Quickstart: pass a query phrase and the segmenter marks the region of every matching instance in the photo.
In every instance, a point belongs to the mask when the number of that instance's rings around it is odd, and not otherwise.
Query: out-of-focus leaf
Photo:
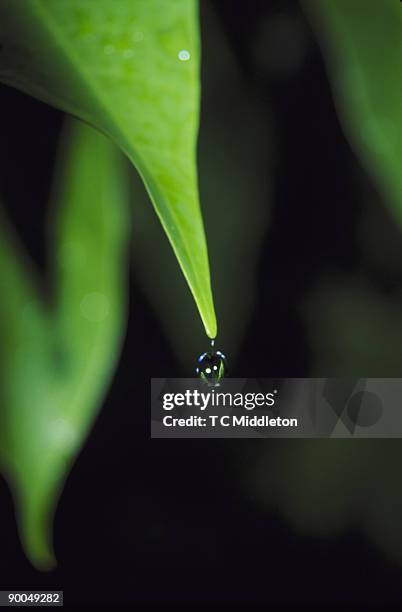
[[[166,232],[196,302],[207,333],[211,337],[216,336],[216,323],[210,284],[208,257],[198,195],[196,157],[196,143],[199,119],[199,42],[197,0],[113,0],[0,0],[0,80],[84,119],[110,136],[129,157],[141,175],[160,220]]]
[[[321,43],[339,112],[346,134],[355,150],[375,180],[391,207],[398,222],[402,224],[402,50],[402,13],[400,1],[392,0],[304,0],[304,4]]]
[[[126,257],[128,220],[124,159],[113,144],[90,127],[76,124],[66,135],[66,144],[62,146],[61,159],[65,164],[60,172],[54,196],[50,241],[50,254],[53,261],[53,295],[51,304],[45,304],[35,283],[35,272],[5,221],[0,226],[0,278],[2,299],[0,305],[0,462],[14,494],[22,541],[29,557],[37,566],[46,567],[54,563],[51,540],[51,522],[57,499],[67,472],[87,433],[102,400],[116,362],[125,322],[126,282],[127,266]]]
[[[402,500],[400,477],[402,449],[398,440],[360,440],[311,440],[279,440],[269,448],[265,443],[260,445],[255,457],[255,462],[249,461],[243,479],[254,498],[285,516],[292,525],[306,533],[327,537],[355,527],[387,556],[398,562],[402,563],[402,531],[400,519]],[[316,287],[307,298],[302,310],[305,327],[308,331],[312,361],[311,375],[315,377],[400,377],[402,352],[401,291],[394,295],[384,294],[361,276],[332,276],[327,273],[325,282]]]

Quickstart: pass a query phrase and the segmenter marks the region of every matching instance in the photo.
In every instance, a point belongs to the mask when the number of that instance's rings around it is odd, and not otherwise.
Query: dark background
[[[402,598],[401,566],[387,559],[365,536],[352,528],[335,537],[321,538],[298,534],[281,515],[280,510],[263,508],[241,485],[242,466],[253,460],[260,444],[275,446],[275,441],[237,440],[151,440],[149,436],[148,398],[150,377],[188,375],[176,358],[156,316],[137,283],[132,279],[130,321],[119,367],[99,418],[67,481],[55,518],[55,546],[59,567],[45,575],[32,568],[19,546],[11,498],[4,480],[0,484],[0,589],[64,589],[65,603],[194,602],[205,601],[327,604],[400,602]],[[215,18],[219,20],[247,87],[268,107],[266,122],[274,120],[276,141],[273,208],[270,226],[262,246],[258,268],[258,288],[253,313],[238,356],[231,363],[231,375],[309,376],[313,366],[306,330],[297,311],[300,301],[318,277],[330,269],[345,273],[355,269],[383,292],[391,292],[399,277],[364,256],[356,243],[356,224],[361,212],[361,189],[378,198],[374,187],[352,152],[339,126],[321,54],[307,21],[296,2],[255,0],[245,3],[213,2]],[[33,259],[46,275],[45,216],[55,155],[63,114],[10,88],[0,87],[0,189],[8,211]],[[292,28],[272,28],[268,51],[271,63],[260,65],[254,47],[261,19],[285,15]],[[299,36],[303,40],[304,60],[292,66],[292,45]],[[396,230],[385,209],[381,212],[386,240],[395,240]],[[281,464],[270,468],[281,472]]]

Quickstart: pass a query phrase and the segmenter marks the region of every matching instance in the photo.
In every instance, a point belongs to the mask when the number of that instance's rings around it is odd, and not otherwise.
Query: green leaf
[[[126,314],[128,214],[124,158],[110,141],[91,128],[77,124],[66,133],[60,161],[65,162],[58,174],[52,210],[52,222],[49,226],[50,252],[53,264],[52,277],[53,294],[50,305],[42,301],[39,284],[32,266],[5,220],[0,224],[0,278],[2,298],[0,302],[0,463],[13,491],[21,536],[27,554],[35,565],[46,568],[54,563],[51,540],[51,520],[64,479],[99,409],[115,366],[125,326]]]
[[[141,175],[156,211],[169,239],[196,302],[207,333],[211,337],[216,336],[216,322],[211,291],[208,258],[198,194],[196,162],[196,145],[199,117],[199,42],[197,0],[96,0],[0,0],[0,80],[84,119],[110,136],[129,157]]]
[[[356,152],[376,182],[388,202],[397,220],[402,224],[402,36],[402,6],[397,0],[304,0],[304,4],[321,43],[340,116],[345,132]]]
[[[269,226],[272,202],[272,182],[274,155],[267,155],[267,149],[273,148],[273,125],[267,117],[267,103],[261,101],[256,93],[245,88],[243,76],[213,9],[207,5],[202,10],[203,36],[203,117],[199,143],[198,165],[200,176],[200,189],[210,257],[213,263],[214,299],[218,315],[225,323],[219,334],[215,347],[228,355],[230,369],[235,361],[243,340],[258,294],[257,264],[260,258],[261,246]],[[133,251],[132,264],[136,282],[153,307],[162,324],[164,332],[185,373],[194,372],[194,356],[206,350],[206,339],[202,329],[193,315],[191,297],[181,278],[180,272],[165,240],[161,239],[162,232],[135,172],[131,172],[132,180],[132,202],[136,212],[133,227]],[[160,260],[164,262],[164,273],[156,285],[154,279],[158,274]],[[145,257],[148,263],[145,269],[141,263]],[[231,101],[228,106],[228,91]],[[177,332],[185,328],[186,333]]]

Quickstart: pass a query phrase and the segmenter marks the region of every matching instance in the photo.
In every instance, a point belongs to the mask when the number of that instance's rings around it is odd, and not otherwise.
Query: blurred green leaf
[[[52,276],[52,300],[50,304],[41,299],[39,284],[32,266],[5,220],[0,224],[0,278],[2,298],[0,302],[0,461],[14,494],[21,537],[28,556],[37,566],[48,567],[54,563],[51,540],[51,520],[64,479],[89,429],[105,393],[115,365],[125,325],[128,227],[128,215],[124,159],[113,144],[99,133],[84,125],[74,124],[73,129],[66,132],[61,152],[62,169],[58,173],[52,210],[52,222],[49,227],[50,249],[53,263]]]
[[[326,537],[339,533],[358,530],[370,542],[374,543],[386,556],[402,564],[402,529],[400,519],[402,503],[402,493],[400,485],[400,469],[402,450],[399,440],[365,439],[310,440],[279,440],[274,444],[261,443],[254,449],[255,459],[248,461],[242,480],[246,485],[248,495],[252,494],[255,500],[282,514],[294,527],[306,533]],[[385,293],[361,275],[349,273],[333,275],[327,269],[323,281],[310,291],[301,308],[303,322],[309,338],[312,365],[311,376],[319,378],[334,377],[357,378],[364,377],[370,390],[370,377],[400,377],[402,349],[402,292],[398,290],[393,296]]]
[[[196,161],[196,145],[199,117],[199,42],[197,0],[113,0],[0,0],[0,80],[84,119],[110,136],[129,157],[141,175],[159,218],[166,232],[196,302],[207,333],[211,337],[216,336],[216,322],[211,291],[207,250],[199,203]]]
[[[321,43],[335,97],[345,132],[355,150],[375,180],[392,209],[398,222],[402,224],[402,63],[402,8],[398,0],[325,0],[304,0],[304,4]]]

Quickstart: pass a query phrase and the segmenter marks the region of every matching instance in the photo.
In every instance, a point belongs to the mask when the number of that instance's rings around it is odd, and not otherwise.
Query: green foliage
[[[267,101],[262,102],[253,88],[246,87],[242,73],[214,11],[206,3],[202,12],[203,34],[203,100],[202,127],[199,140],[198,160],[201,198],[213,276],[214,300],[219,318],[225,322],[214,345],[228,355],[230,372],[234,375],[233,367],[258,296],[258,284],[257,263],[260,256],[262,243],[267,234],[271,215],[273,168],[276,159],[273,135],[274,122],[270,115]],[[135,222],[133,226],[133,251],[132,264],[136,280],[160,319],[165,333],[184,373],[190,375],[194,372],[194,357],[208,348],[204,333],[193,314],[192,301],[167,243],[162,237],[162,231],[137,177],[132,171],[132,204],[135,209]],[[164,275],[158,275],[160,261],[164,261]],[[147,262],[146,269],[142,263],[145,257]],[[153,282],[157,275],[158,283]]]
[[[400,1],[392,0],[304,0],[305,6],[319,37],[327,63],[329,75],[345,132],[354,148],[389,203],[398,222],[402,224],[402,63],[402,13]]]
[[[110,136],[129,157],[141,175],[157,213],[169,239],[198,306],[207,334],[211,337],[216,336],[216,323],[211,291],[206,243],[199,204],[196,163],[196,145],[199,117],[199,42],[197,4],[195,0],[170,0],[167,7],[166,0],[16,0],[0,0],[0,80],[83,119]]]
[[[2,298],[0,302],[0,463],[13,491],[23,544],[32,562],[41,567],[51,566],[54,562],[50,534],[52,515],[66,474],[85,437],[102,400],[115,365],[125,325],[128,227],[128,213],[124,159],[115,147],[103,136],[86,126],[76,124],[67,133],[61,152],[62,166],[59,170],[53,201],[49,240],[49,253],[53,262],[51,303],[45,303],[41,296],[40,284],[31,264],[5,220],[0,224],[0,278]]]
[[[387,440],[332,440],[304,440],[297,444],[289,440],[274,448],[263,447],[254,467],[243,476],[250,492],[276,511],[280,511],[292,524],[306,533],[327,536],[353,527],[363,532],[391,558],[401,563],[402,540],[400,526],[400,445]],[[321,44],[340,119],[352,146],[378,187],[400,225],[402,221],[402,14],[400,2],[393,0],[302,0]],[[312,363],[312,376],[377,377],[399,377],[402,334],[401,312],[402,296],[397,288],[391,298],[361,276],[332,277],[330,272],[326,277],[326,281],[312,291],[303,307],[304,328],[308,330]],[[366,198],[360,224],[370,223],[370,258],[399,278],[400,249],[383,242],[381,215]],[[281,471],[271,468],[281,465]]]

